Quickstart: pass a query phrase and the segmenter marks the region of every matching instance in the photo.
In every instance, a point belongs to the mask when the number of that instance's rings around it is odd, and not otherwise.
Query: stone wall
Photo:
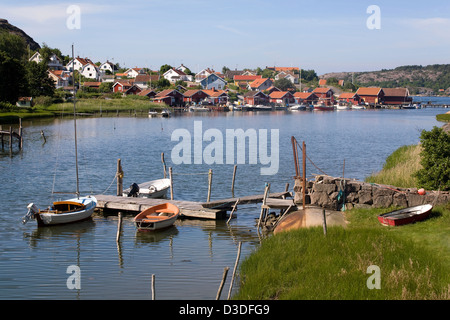
[[[307,181],[306,188],[306,204],[310,204],[334,210],[341,210],[344,203],[347,209],[355,208],[367,208],[371,207],[380,208],[386,208],[391,206],[404,207],[410,207],[429,203],[434,205],[443,204],[450,202],[450,192],[427,191],[426,195],[420,195],[416,188],[403,189],[392,186],[381,185],[363,182],[355,180],[339,178],[323,175],[316,175],[314,181]],[[297,204],[302,203],[302,184],[300,179],[296,179],[294,189],[294,200]]]

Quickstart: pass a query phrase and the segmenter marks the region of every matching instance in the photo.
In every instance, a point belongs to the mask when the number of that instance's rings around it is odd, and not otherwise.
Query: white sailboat
[[[73,92],[74,110],[74,130],[75,152],[76,182],[76,196],[75,198],[62,201],[55,201],[49,208],[42,210],[38,209],[34,203],[31,203],[27,206],[28,210],[27,214],[23,217],[22,222],[23,224],[27,223],[30,219],[35,219],[39,226],[45,226],[70,223],[81,221],[90,218],[96,206],[97,202],[96,197],[90,196],[80,197],[79,186],[78,163],[77,146],[76,110],[74,72],[74,49],[72,44],[72,63],[73,61],[72,79],[74,88]]]

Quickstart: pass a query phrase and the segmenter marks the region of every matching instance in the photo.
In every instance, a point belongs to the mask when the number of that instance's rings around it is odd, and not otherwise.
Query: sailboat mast
[[[77,145],[77,136],[76,115],[76,94],[74,78],[74,70],[75,72],[74,63],[74,46],[72,43],[72,72],[73,92],[73,98],[74,118],[74,132],[75,150],[75,154],[76,174],[76,194],[78,199],[80,195],[79,188],[79,181],[78,166]]]

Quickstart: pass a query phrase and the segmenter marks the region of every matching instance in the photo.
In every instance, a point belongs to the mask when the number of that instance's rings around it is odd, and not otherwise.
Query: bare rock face
[[[29,45],[31,50],[35,51],[41,49],[40,45],[36,42],[28,35],[22,30],[10,24],[9,23],[6,19],[1,19],[0,17],[0,32],[7,32],[21,36],[25,41],[27,45]]]

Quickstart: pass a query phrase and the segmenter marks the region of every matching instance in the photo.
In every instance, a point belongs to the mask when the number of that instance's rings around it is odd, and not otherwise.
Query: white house
[[[275,77],[275,80],[278,80],[283,78],[288,79],[291,83],[296,84],[300,83],[299,82],[299,76],[294,74],[290,72],[280,71],[282,72],[278,73]]]
[[[207,68],[202,70],[195,75],[195,82],[200,82],[204,79],[208,77],[210,74],[214,74],[215,73],[214,70]]]
[[[91,63],[86,63],[82,68],[80,72],[82,76],[86,77],[87,78],[94,79],[98,80],[100,76],[100,72],[98,68],[95,64]]]
[[[111,62],[107,61],[103,63],[99,66],[100,71],[106,73],[106,71],[112,72],[110,73],[113,74],[117,69],[116,65]]]
[[[135,78],[140,74],[145,74],[145,72],[143,68],[139,68],[135,67],[136,68],[131,68],[125,71],[125,74],[130,78]]]
[[[57,55],[53,53],[50,57],[48,64],[48,68],[52,70],[61,70],[63,69],[63,65],[60,59]],[[38,52],[37,52],[28,60],[31,61],[35,61],[33,62],[39,63],[42,61],[42,57],[40,53]]]
[[[52,70],[50,69],[48,70],[49,76],[55,83],[55,87],[56,89],[68,86],[69,85],[70,73],[70,72],[62,70]]]
[[[172,68],[164,73],[163,76],[166,79],[171,83],[175,83],[177,81],[192,81],[192,76],[188,75],[186,75],[183,71],[175,69]]]
[[[74,69],[78,71],[81,71],[86,64],[90,64],[95,65],[89,58],[84,58],[76,57],[74,63]],[[71,71],[72,71],[73,62],[72,58],[66,66],[66,70]]]

